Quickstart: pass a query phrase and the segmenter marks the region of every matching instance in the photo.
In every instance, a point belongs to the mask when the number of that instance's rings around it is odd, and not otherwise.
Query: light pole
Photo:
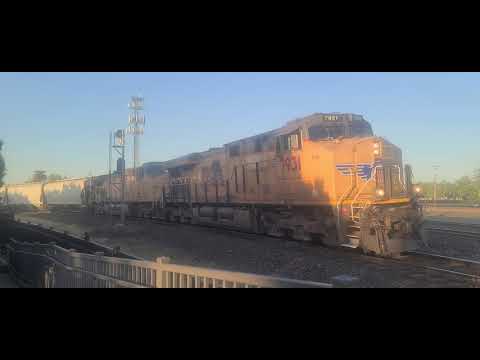
[[[437,172],[439,168],[439,165],[433,165],[434,175],[434,181],[433,198],[434,206],[436,209],[437,201]]]

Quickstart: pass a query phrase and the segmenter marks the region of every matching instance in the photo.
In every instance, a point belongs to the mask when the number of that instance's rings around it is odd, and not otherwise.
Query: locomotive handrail
[[[406,194],[408,194],[407,188],[405,183],[406,182],[402,181],[401,173],[402,173],[401,167],[398,165],[393,165],[399,170],[398,172],[398,176],[399,182],[402,186],[405,193]]]
[[[353,205],[357,200],[360,195],[368,184],[376,177],[377,168],[379,167],[383,167],[384,166],[378,165],[374,167],[372,176],[364,183],[352,201],[351,205],[352,217],[353,215]],[[369,201],[366,201],[366,202],[368,206]]]
[[[353,179],[353,172],[351,168],[350,171],[352,173],[351,177],[350,175],[351,181],[350,188],[346,190],[337,203],[337,233],[338,231],[339,233],[341,224],[340,207],[345,199],[349,196],[356,186],[356,184],[354,187]]]

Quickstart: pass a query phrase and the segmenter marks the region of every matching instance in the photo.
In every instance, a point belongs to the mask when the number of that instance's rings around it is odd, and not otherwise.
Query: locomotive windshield
[[[337,138],[345,136],[345,125],[327,125],[329,126],[321,125],[315,125],[309,128],[309,138],[312,140],[320,140],[333,138]]]
[[[351,126],[352,132],[352,136],[363,137],[373,136],[373,132],[371,126],[368,122],[360,121],[354,121]]]
[[[336,123],[320,124],[311,126],[308,131],[309,131],[309,137],[311,141],[334,139],[342,137],[364,137],[373,136],[373,132],[371,127],[369,123],[365,121],[354,121],[349,124],[346,124],[342,122]]]

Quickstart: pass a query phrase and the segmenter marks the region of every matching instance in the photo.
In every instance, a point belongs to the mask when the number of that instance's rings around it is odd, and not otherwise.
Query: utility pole
[[[439,168],[439,165],[433,165],[434,175],[434,187],[433,192],[434,190],[433,197],[434,206],[436,209],[437,203],[437,172]]]

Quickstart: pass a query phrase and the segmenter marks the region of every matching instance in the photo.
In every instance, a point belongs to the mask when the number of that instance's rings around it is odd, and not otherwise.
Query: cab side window
[[[300,133],[301,132],[297,131],[295,132],[290,134],[284,135],[279,136],[277,139],[277,152],[294,150],[301,149],[301,142]]]
[[[229,156],[231,157],[235,157],[240,155],[240,145],[233,145],[229,147]]]
[[[254,151],[255,153],[260,152],[262,152],[262,140],[264,139],[260,138],[256,138],[258,139],[255,139]]]
[[[299,149],[300,145],[299,136],[299,134],[294,134],[289,136],[288,137],[288,149],[290,150],[294,150]]]

